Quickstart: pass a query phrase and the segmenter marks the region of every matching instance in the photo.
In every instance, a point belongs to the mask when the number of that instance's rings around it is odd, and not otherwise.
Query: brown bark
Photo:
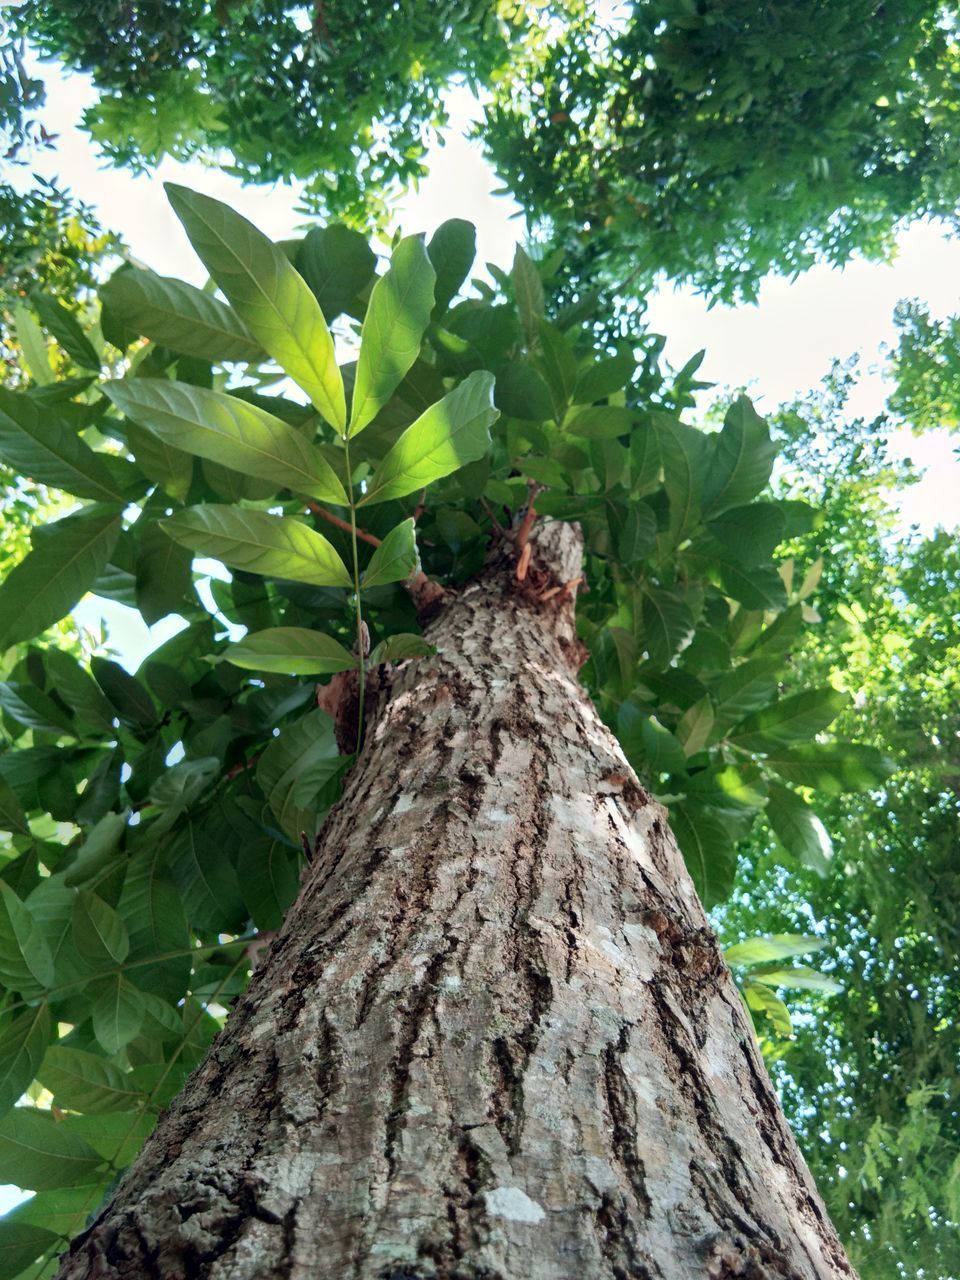
[[[490,572],[449,601],[428,632],[439,653],[400,672],[323,838],[322,850],[272,950],[207,1058],[169,1110],[110,1205],[65,1256],[59,1277],[401,1280],[697,1280],[832,1280],[854,1276],[778,1106],[738,993],[725,967],[659,805],[646,796],[576,680],[577,652],[570,599],[562,593],[544,605],[514,579],[511,564]],[[571,527],[552,525],[533,533],[536,577],[568,582],[579,572],[579,541]]]

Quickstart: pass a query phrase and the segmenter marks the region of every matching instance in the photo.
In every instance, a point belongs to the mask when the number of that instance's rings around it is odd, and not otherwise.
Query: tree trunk
[[[427,632],[438,653],[398,673],[280,935],[208,1056],[161,1122],[111,1203],[63,1259],[59,1277],[362,1280],[560,1280],[833,1279],[854,1276],[779,1108],[745,1012],[659,806],[645,794],[576,679],[577,649],[568,594],[538,604],[504,562],[453,596]],[[533,564],[559,582],[579,573],[580,542],[573,527],[549,523],[538,531]]]

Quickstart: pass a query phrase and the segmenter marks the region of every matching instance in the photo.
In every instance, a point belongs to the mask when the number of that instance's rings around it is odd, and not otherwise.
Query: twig
[[[345,532],[352,533],[353,529],[350,523],[335,515],[313,501],[309,501],[307,505],[312,513]],[[361,528],[356,527],[356,537],[375,547],[379,547],[383,540]]]
[[[422,489],[412,516],[414,523],[418,521],[425,509],[426,488]]]
[[[526,541],[520,554],[516,569],[516,579],[521,582],[525,580],[531,559],[532,547],[530,543]]]
[[[557,596],[565,596],[571,594],[583,581],[583,577],[578,577],[564,584],[551,588],[540,595],[538,599],[541,603],[549,600]]]
[[[530,534],[536,517],[535,502],[536,498],[545,486],[534,481],[529,481],[529,499],[527,509],[515,537],[515,544],[518,554],[522,554],[527,545]]]
[[[481,497],[480,502],[484,509],[494,528],[499,535],[504,536],[505,530],[498,520],[492,509],[487,502],[485,498]]]

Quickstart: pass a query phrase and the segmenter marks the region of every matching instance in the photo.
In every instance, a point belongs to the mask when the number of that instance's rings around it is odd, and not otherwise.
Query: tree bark
[[[578,650],[569,595],[539,603],[504,560],[454,596],[427,630],[438,653],[398,672],[284,927],[207,1058],[169,1109],[108,1207],[63,1258],[60,1280],[99,1277],[342,1280],[697,1280],[823,1280],[854,1276],[777,1103],[750,1025],[659,805],[646,795],[576,679]],[[535,532],[534,581],[567,581],[579,573],[580,543],[574,527],[548,524]]]

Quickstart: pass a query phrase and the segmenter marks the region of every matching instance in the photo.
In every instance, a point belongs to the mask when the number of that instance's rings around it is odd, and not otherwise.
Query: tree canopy
[[[91,75],[100,95],[84,122],[107,156],[134,169],[150,168],[164,155],[209,157],[250,180],[301,179],[308,208],[365,227],[389,219],[390,195],[424,174],[426,142],[445,118],[445,92],[464,81],[485,93],[487,105],[478,133],[498,172],[542,237],[563,248],[567,276],[594,285],[604,278],[626,295],[641,296],[659,273],[692,283],[718,299],[752,298],[768,270],[792,276],[821,260],[842,265],[854,254],[887,257],[902,220],[929,214],[953,220],[958,198],[958,140],[954,119],[960,69],[953,16],[931,0],[759,3],[755,0],[643,0],[601,11],[572,1],[390,6],[326,0],[313,8],[258,0],[239,3],[99,4],[29,0],[18,13],[18,28],[43,52]],[[32,79],[24,102],[34,105],[40,91]]]

